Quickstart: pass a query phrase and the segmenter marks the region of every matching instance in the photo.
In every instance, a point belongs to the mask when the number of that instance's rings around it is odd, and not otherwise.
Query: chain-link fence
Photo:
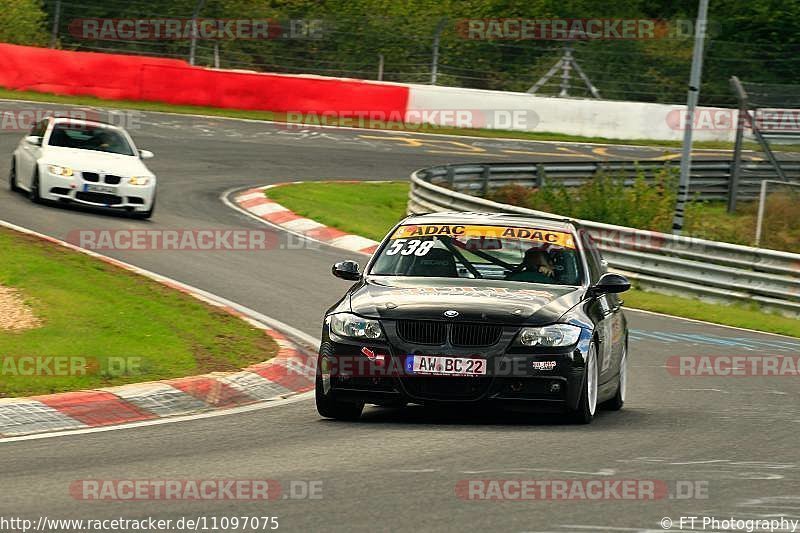
[[[666,20],[644,19],[596,19],[603,21],[640,21],[655,24],[655,32],[628,37],[614,33],[596,39],[572,34],[567,37],[542,30],[524,34],[526,19],[517,16],[521,8],[509,9],[511,18],[471,18],[467,16],[431,14],[409,6],[406,12],[384,14],[368,7],[377,3],[366,0],[333,8],[329,3],[178,0],[169,3],[144,0],[108,0],[99,5],[86,0],[46,0],[44,4],[52,34],[51,45],[72,50],[129,53],[189,59],[202,66],[286,73],[295,73],[526,92],[545,76],[568,51],[578,68],[559,68],[536,90],[536,94],[581,97],[593,97],[588,79],[602,98],[665,103],[685,103],[694,24],[690,18]],[[736,30],[712,20],[709,25],[701,103],[707,106],[736,104],[727,82],[731,75],[762,83],[782,83],[798,78],[800,43],[782,39],[736,40]],[[235,37],[191,39],[186,29],[194,16],[198,20],[269,19],[271,27],[268,38]],[[180,37],[157,38],[137,32],[119,31],[141,21],[182,21]],[[557,19],[552,17],[541,20],[570,25],[591,19]],[[404,11],[394,5],[392,11]]]

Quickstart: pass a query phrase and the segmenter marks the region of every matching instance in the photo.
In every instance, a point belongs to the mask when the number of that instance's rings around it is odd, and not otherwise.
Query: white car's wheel
[[[585,375],[580,398],[577,409],[572,412],[572,417],[575,422],[581,424],[589,424],[593,419],[597,408],[598,388],[598,384],[599,376],[598,372],[597,351],[596,345],[592,343],[589,348],[585,365]]]
[[[40,195],[40,182],[38,173],[38,169],[34,174],[31,183],[30,189],[28,195],[29,199],[34,203],[41,203],[42,199]]]
[[[154,194],[150,207],[147,211],[135,212],[131,215],[135,218],[142,219],[148,219],[152,217],[156,204],[156,198]]]
[[[12,192],[19,192],[20,190],[17,184],[16,173],[16,158],[12,157],[9,174],[9,187]]]

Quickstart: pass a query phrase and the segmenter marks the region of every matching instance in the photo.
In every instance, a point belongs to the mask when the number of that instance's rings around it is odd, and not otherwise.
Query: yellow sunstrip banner
[[[390,239],[405,239],[417,237],[444,236],[450,236],[464,238],[478,238],[482,237],[527,240],[551,244],[567,248],[576,249],[572,234],[532,228],[501,226],[457,225],[437,224],[435,225],[411,225],[399,226]]]

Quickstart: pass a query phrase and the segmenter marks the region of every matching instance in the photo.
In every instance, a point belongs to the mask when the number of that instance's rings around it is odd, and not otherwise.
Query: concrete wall
[[[606,100],[561,98],[534,96],[530,94],[420,85],[411,85],[406,119],[413,122],[418,120],[439,125],[453,125],[461,118],[461,126],[471,117],[476,126],[523,131],[548,132],[621,139],[681,140],[683,136],[682,113],[686,106]],[[694,140],[730,141],[734,139],[737,110],[717,108],[698,108],[697,126],[694,132]],[[431,113],[436,110],[451,110],[457,113]]]

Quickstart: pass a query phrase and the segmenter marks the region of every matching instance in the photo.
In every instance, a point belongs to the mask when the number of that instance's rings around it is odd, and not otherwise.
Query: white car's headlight
[[[70,177],[74,175],[73,169],[67,167],[55,165],[48,165],[48,171],[52,174],[65,177]]]
[[[128,184],[133,185],[138,185],[142,186],[147,185],[151,182],[149,177],[139,177],[136,176],[128,178]]]
[[[377,320],[365,319],[349,313],[340,313],[331,316],[330,321],[331,330],[337,335],[354,338],[377,339],[382,338],[382,332],[380,324]]]
[[[580,339],[581,328],[577,326],[566,324],[556,324],[552,325],[539,327],[530,327],[522,328],[517,337],[517,343],[524,346],[561,347],[570,346],[574,344]]]

